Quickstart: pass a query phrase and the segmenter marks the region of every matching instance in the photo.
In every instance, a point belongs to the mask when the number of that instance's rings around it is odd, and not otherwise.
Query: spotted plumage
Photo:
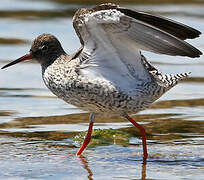
[[[145,129],[128,116],[128,114],[134,114],[148,107],[157,99],[174,86],[181,80],[187,77],[189,73],[183,73],[174,75],[170,74],[163,74],[148,62],[145,57],[141,54],[141,50],[151,51],[155,53],[176,56],[198,57],[203,53],[183,40],[197,38],[200,34],[200,32],[190,27],[166,18],[132,10],[120,7],[117,5],[108,3],[97,6],[90,9],[82,9],[77,11],[73,18],[73,25],[82,45],[77,52],[72,55],[68,55],[63,49],[57,38],[49,34],[42,34],[35,39],[30,50],[30,53],[14,61],[3,67],[4,68],[22,61],[30,59],[35,59],[41,64],[43,80],[48,88],[57,96],[65,101],[91,113],[88,133],[83,144],[77,153],[77,155],[81,154],[88,144],[90,140],[95,114],[102,115],[119,115],[129,120],[135,126],[139,129],[142,135],[144,159],[146,160],[147,156]]]
[[[144,65],[144,66],[149,72],[160,86],[164,86],[167,91],[169,89],[176,85],[179,81],[184,79],[187,78],[190,73],[191,72],[186,73],[172,74],[163,74],[157,69],[150,64],[142,54],[141,55],[141,59]]]

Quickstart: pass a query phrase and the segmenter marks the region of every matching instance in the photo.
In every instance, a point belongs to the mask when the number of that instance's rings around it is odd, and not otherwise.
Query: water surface
[[[148,59],[158,68],[165,73],[191,72],[190,78],[179,84],[162,97],[150,108],[137,114],[134,118],[137,122],[143,124],[147,131],[149,158],[146,166],[142,164],[142,156],[141,137],[138,131],[125,120],[118,117],[108,118],[98,117],[94,129],[101,129],[94,132],[92,143],[81,157],[76,157],[75,153],[79,147],[88,125],[88,114],[56,98],[45,86],[41,78],[41,67],[34,62],[22,63],[7,69],[0,71],[0,179],[71,179],[109,179],[190,179],[203,179],[204,157],[204,71],[203,55],[198,59],[165,56],[144,52]],[[7,63],[27,53],[30,48],[30,42],[38,35],[42,33],[51,33],[58,37],[66,51],[71,55],[80,45],[77,37],[72,26],[72,17],[76,9],[89,6],[77,2],[72,4],[56,1],[34,1],[9,0],[1,2],[0,11],[0,24],[4,27],[0,29],[0,67]],[[124,6],[138,10],[162,15],[192,26],[204,33],[204,5],[196,3],[176,4],[171,3],[163,4],[154,4],[122,4]],[[188,41],[202,51],[204,50],[204,36],[201,34],[201,38]]]

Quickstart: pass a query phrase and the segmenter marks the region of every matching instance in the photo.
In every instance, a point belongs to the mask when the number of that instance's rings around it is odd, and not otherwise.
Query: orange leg
[[[93,126],[94,121],[95,117],[95,114],[93,113],[91,113],[90,117],[90,121],[88,131],[83,143],[80,148],[77,152],[76,155],[80,155],[82,153],[89,143],[91,139],[91,137]]]
[[[123,118],[124,117],[130,121],[134,126],[138,128],[142,136],[143,151],[143,162],[146,163],[146,160],[148,156],[147,150],[146,139],[146,133],[144,128],[140,125],[133,119],[126,114],[123,114]]]

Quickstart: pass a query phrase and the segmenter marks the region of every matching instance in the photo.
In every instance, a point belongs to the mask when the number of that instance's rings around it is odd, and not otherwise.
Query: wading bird
[[[14,61],[4,66],[2,69],[26,60],[35,60],[41,64],[42,68],[42,77],[47,87],[58,97],[69,103],[74,105],[83,110],[90,112],[90,120],[88,132],[82,145],[78,151],[77,156],[81,154],[90,141],[94,120],[96,115],[100,116],[104,114],[113,115],[119,115],[125,118],[138,128],[142,135],[143,151],[143,158],[146,162],[148,155],[147,150],[145,129],[131,118],[128,114],[134,114],[149,107],[153,102],[183,79],[187,77],[189,73],[174,74],[163,74],[150,64],[141,53],[141,50],[150,51],[156,53],[174,56],[185,56],[193,58],[198,57],[203,53],[183,40],[197,38],[201,33],[195,29],[175,21],[163,17],[135,11],[110,3],[99,5],[89,9],[81,9],[76,12],[73,18],[73,25],[82,45],[75,54],[69,55],[65,52],[57,38],[49,34],[40,34],[33,42],[29,53]]]

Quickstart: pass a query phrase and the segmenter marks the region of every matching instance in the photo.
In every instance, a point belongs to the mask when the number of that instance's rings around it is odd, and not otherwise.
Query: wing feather
[[[157,16],[152,15],[121,8],[119,6],[108,3],[106,4],[100,5],[88,10],[84,9],[80,10],[75,14],[73,22],[76,31],[79,37],[82,44],[84,44],[84,41],[88,41],[90,37],[90,32],[84,31],[84,30],[88,25],[88,29],[95,28],[94,25],[98,28],[102,28],[108,33],[110,37],[123,36],[122,40],[130,41],[134,40],[136,45],[137,45],[138,49],[151,51],[157,53],[165,54],[175,56],[175,55],[193,57],[199,57],[202,53],[197,49],[188,43],[181,39],[192,38],[199,36],[200,32],[190,27],[174,21],[168,19]]]

